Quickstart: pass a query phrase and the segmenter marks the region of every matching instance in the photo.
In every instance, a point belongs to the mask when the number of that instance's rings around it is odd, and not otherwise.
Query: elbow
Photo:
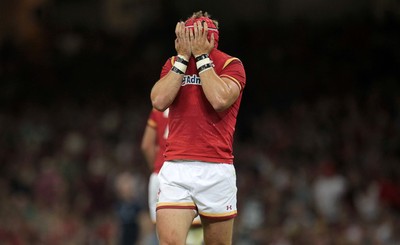
[[[156,93],[153,88],[153,90],[151,92],[150,97],[152,105],[153,108],[159,111],[164,111],[166,109],[164,105],[165,105],[165,96],[162,95],[164,94]]]
[[[239,95],[239,91],[229,89],[219,93],[209,94],[212,95],[207,97],[214,110],[218,112],[222,112],[226,110],[232,106],[232,105],[237,99]]]
[[[232,104],[227,101],[228,100],[226,100],[221,99],[217,100],[212,103],[211,104],[215,111],[220,112],[222,112],[229,108],[231,105]]]
[[[151,99],[152,104],[153,108],[154,108],[159,111],[165,111],[168,107],[170,103],[167,102],[165,98],[161,98],[160,96],[156,97],[155,97]]]
[[[227,93],[223,95],[216,95],[213,99],[209,100],[215,111],[220,112],[222,112],[226,110],[232,106],[238,98],[239,94],[240,93]]]
[[[163,112],[164,111],[168,108],[168,105],[164,105],[163,103],[159,103],[158,101],[152,101],[152,104],[153,108],[154,108],[159,111]]]
[[[217,112],[222,112],[229,108],[229,106],[214,106],[214,110]]]

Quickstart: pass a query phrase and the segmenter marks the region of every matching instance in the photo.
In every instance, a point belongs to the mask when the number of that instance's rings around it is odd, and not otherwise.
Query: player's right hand
[[[193,32],[191,29],[190,36],[192,51],[193,56],[196,57],[203,54],[209,54],[214,47],[215,45],[214,35],[212,33],[211,38],[211,40],[208,40],[208,26],[206,22],[202,23],[200,21],[199,21],[194,22]]]
[[[188,61],[190,57],[192,52],[191,53],[190,35],[189,31],[185,26],[184,21],[183,23],[182,21],[177,23],[175,31],[176,36],[175,43],[175,48],[176,50],[178,55],[184,56]]]

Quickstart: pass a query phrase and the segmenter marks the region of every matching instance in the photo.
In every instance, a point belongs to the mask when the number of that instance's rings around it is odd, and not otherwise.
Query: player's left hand
[[[193,56],[196,57],[203,54],[209,54],[214,47],[215,43],[214,36],[213,32],[211,35],[211,39],[209,41],[207,37],[208,35],[208,26],[206,22],[203,23],[203,26],[200,21],[194,22],[193,29],[194,30],[190,30],[190,40],[192,51]]]

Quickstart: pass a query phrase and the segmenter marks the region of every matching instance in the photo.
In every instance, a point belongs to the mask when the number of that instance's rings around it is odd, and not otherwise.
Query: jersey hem
[[[220,215],[216,216],[212,215],[211,216],[202,214],[198,214],[203,218],[205,218],[211,220],[217,220],[219,221],[232,219],[236,217],[237,216],[237,212],[234,213],[229,215]]]
[[[166,156],[165,161],[198,161],[208,163],[216,163],[229,164],[233,164],[233,160],[231,159],[227,160],[229,159],[215,158],[194,158],[196,157],[191,158],[185,157],[181,157],[177,156],[178,157],[167,157]]]

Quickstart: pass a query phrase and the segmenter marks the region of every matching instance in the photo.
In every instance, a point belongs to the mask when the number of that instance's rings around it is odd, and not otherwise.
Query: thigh
[[[186,243],[186,239],[189,229],[196,214],[193,209],[158,209],[157,212],[157,220],[156,224],[158,237],[159,237],[160,245],[169,244],[179,244],[183,245]]]
[[[234,219],[222,220],[215,220],[202,217],[202,222],[204,233],[204,240],[205,244],[210,245],[218,244],[221,245],[228,245],[232,244],[233,232]]]

